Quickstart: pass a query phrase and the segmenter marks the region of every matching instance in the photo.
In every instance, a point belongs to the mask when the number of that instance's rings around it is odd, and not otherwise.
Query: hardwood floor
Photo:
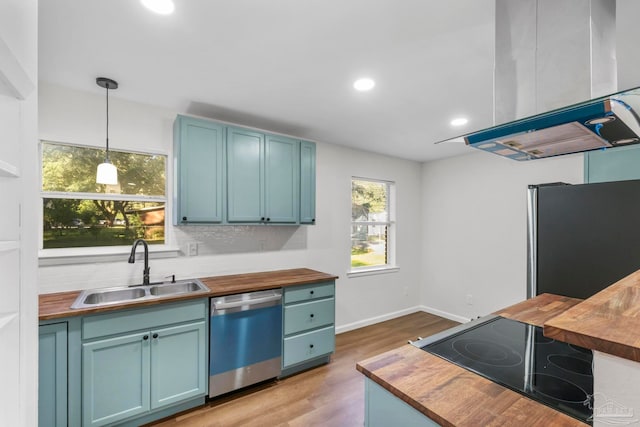
[[[336,351],[329,364],[280,380],[271,381],[212,400],[202,407],[175,416],[152,425],[167,427],[179,426],[188,427],[278,426],[289,427],[307,427],[311,426],[334,427],[362,426],[364,422],[364,376],[355,370],[356,362],[406,344],[408,339],[415,339],[419,336],[425,337],[456,325],[456,322],[420,312],[341,334],[336,336]]]

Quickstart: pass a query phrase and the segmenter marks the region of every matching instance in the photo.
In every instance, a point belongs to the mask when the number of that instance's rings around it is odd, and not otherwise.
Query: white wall
[[[528,185],[561,181],[574,184],[583,182],[583,155],[579,154],[525,162],[519,162],[482,152],[475,152],[467,155],[425,163],[422,170],[423,236],[421,302],[429,311],[459,320],[484,315],[526,299],[526,218]],[[472,305],[467,304],[467,295],[472,295]]]
[[[336,321],[340,331],[376,321],[389,316],[416,310],[419,298],[421,213],[420,208],[421,164],[350,149],[326,143],[317,142],[317,224],[313,226],[290,227],[228,226],[210,226],[170,227],[166,235],[182,248],[190,241],[197,241],[199,256],[150,260],[152,281],[174,273],[179,278],[208,276],[301,267],[306,267],[341,276],[337,282]],[[395,181],[397,185],[398,215],[397,259],[400,267],[400,272],[347,279],[350,249],[350,176],[368,177]],[[93,91],[81,92],[41,82],[39,122],[41,139],[100,146],[104,145],[104,92],[97,87]],[[110,94],[110,146],[114,148],[152,151],[171,154],[173,121],[177,112],[122,100],[123,92]],[[40,267],[38,280],[40,293],[140,283],[143,267],[138,263],[131,265],[126,262],[128,256],[117,262]]]
[[[38,349],[36,266],[36,216],[34,210],[37,175],[37,167],[33,160],[37,154],[37,82],[38,78],[37,47],[37,0],[1,0],[0,5],[0,158],[3,170],[0,174],[0,194],[2,201],[0,231],[0,263],[2,295],[0,301],[0,426],[37,426]]]

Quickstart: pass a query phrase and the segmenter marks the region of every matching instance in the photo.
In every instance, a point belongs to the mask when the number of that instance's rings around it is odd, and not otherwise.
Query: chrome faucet
[[[144,247],[144,262],[143,281],[142,285],[150,285],[149,276],[150,269],[148,259],[148,246],[147,242],[143,239],[136,239],[133,244],[130,256],[127,263],[135,263],[135,254],[138,243],[142,243]]]

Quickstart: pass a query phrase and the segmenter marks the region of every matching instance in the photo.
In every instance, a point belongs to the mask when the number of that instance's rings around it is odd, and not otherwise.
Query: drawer
[[[297,335],[284,339],[283,366],[286,367],[325,355],[334,351],[335,347],[335,331],[333,326]]]
[[[299,332],[314,329],[324,326],[333,325],[335,316],[335,298],[326,299],[285,306],[284,311],[284,336]]]
[[[331,297],[335,295],[335,286],[333,281],[329,282],[323,282],[284,288],[284,304],[307,301],[320,298]]]
[[[199,299],[186,302],[161,304],[152,307],[126,310],[120,310],[98,315],[87,316],[83,318],[82,329],[82,340],[140,330],[151,329],[166,325],[204,319],[206,318],[207,307],[206,300]]]

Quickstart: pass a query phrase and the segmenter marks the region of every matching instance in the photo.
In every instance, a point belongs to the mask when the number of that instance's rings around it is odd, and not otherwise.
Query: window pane
[[[97,166],[104,161],[106,151],[102,149],[67,145],[43,142],[42,157],[42,191],[49,191],[124,194],[129,194],[151,196],[165,196],[165,156],[123,152],[117,151],[110,151],[110,160],[118,168],[118,185],[104,185],[95,183]]]
[[[385,222],[389,220],[387,200],[387,191],[388,185],[385,183],[360,180],[352,180],[352,221],[372,221]]]
[[[43,249],[58,248],[129,245],[137,238],[144,238],[150,244],[164,244],[165,203],[150,202],[113,201],[66,199],[45,199],[43,201]]]
[[[388,227],[383,225],[362,225],[352,225],[351,244],[351,268],[359,267],[382,266],[388,264],[387,253],[387,233]]]

